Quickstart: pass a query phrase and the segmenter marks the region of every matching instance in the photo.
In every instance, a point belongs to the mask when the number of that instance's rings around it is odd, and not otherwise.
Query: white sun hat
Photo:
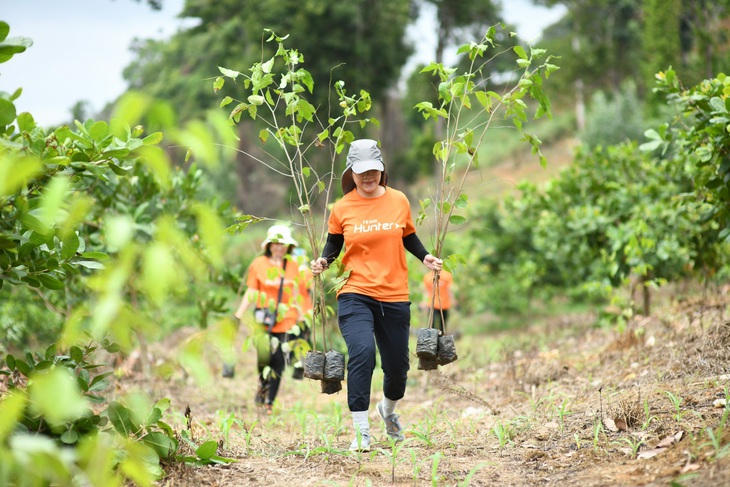
[[[268,229],[266,239],[262,242],[261,247],[264,248],[271,243],[279,243],[294,246],[298,246],[298,242],[294,240],[291,234],[291,230],[288,226],[280,224],[272,226]]]

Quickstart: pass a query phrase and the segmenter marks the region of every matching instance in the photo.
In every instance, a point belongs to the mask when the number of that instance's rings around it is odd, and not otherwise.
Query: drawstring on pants
[[[378,301],[379,304],[381,309],[381,313],[384,318],[385,315],[384,310],[382,302]]]

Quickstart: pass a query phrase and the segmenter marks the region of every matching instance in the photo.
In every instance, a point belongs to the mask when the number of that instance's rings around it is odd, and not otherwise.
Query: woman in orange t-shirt
[[[235,314],[240,321],[253,304],[254,310],[254,318],[257,324],[254,340],[260,339],[264,346],[257,346],[258,361],[259,385],[255,398],[256,403],[262,405],[270,412],[277,395],[281,379],[288,359],[281,345],[299,338],[290,332],[299,319],[299,311],[296,299],[299,287],[299,265],[289,257],[293,248],[298,245],[291,235],[290,229],[284,225],[274,225],[268,230],[266,239],[261,243],[264,253],[253,260],[249,266],[246,281],[247,289]],[[224,376],[233,377],[232,365],[224,366]],[[266,310],[271,317],[266,317]]]
[[[341,179],[344,197],[334,204],[328,223],[328,237],[321,256],[311,263],[312,274],[318,275],[334,261],[345,246],[342,263],[350,272],[345,284],[338,292],[338,323],[348,349],[347,381],[348,403],[356,433],[355,439],[350,446],[350,450],[370,450],[370,436],[368,415],[372,377],[376,363],[376,344],[384,374],[383,398],[375,407],[384,421],[387,434],[396,441],[404,440],[402,425],[394,411],[398,401],[404,396],[409,365],[409,349],[410,307],[405,249],[413,254],[430,269],[440,271],[443,262],[428,253],[416,235],[409,202],[403,193],[386,186],[387,175],[377,142],[369,139],[353,141],[348,151],[346,167]]]

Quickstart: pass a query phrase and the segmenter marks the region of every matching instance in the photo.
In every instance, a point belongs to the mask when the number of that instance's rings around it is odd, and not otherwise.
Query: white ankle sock
[[[383,397],[382,404],[382,408],[384,413],[386,417],[394,413],[396,406],[398,402],[397,400],[395,401],[391,400],[384,396]]]
[[[356,435],[359,430],[361,434],[369,434],[369,424],[368,411],[356,411],[351,412],[353,423],[355,430]]]

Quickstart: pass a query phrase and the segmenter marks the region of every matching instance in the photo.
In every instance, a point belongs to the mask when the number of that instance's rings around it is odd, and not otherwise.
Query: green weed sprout
[[[561,434],[564,430],[565,424],[565,418],[567,415],[574,414],[568,410],[567,405],[568,407],[568,399],[563,399],[563,400],[560,406],[553,406],[558,416],[560,422],[560,426]]]
[[[709,441],[703,444],[702,447],[711,446],[713,450],[712,458],[716,461],[730,454],[730,443],[722,444],[724,429],[730,410],[726,407],[721,418],[719,425],[715,428],[707,427],[705,431],[706,431]]]
[[[674,409],[674,413],[673,417],[677,422],[681,422],[684,414],[681,410],[681,405],[684,399],[675,395],[669,391],[664,391],[664,393],[669,399]]]
[[[415,486],[417,481],[423,464],[419,461],[417,453],[414,449],[410,448],[409,450],[412,464],[412,478]]]
[[[596,452],[598,449],[599,436],[604,432],[602,421],[599,419],[598,421],[594,420],[593,429],[593,448]]]
[[[337,438],[341,435],[345,428],[344,423],[344,418],[342,412],[342,405],[338,402],[333,402],[333,414],[327,416],[327,421],[333,432],[334,437]]]
[[[619,439],[621,440],[612,442],[613,445],[620,446],[623,442],[627,444],[631,450],[632,454],[632,458],[636,458],[638,451],[645,441],[641,439],[636,439],[630,436],[626,436]]]
[[[395,484],[395,470],[398,463],[401,463],[402,459],[399,458],[399,455],[404,446],[406,445],[409,440],[407,439],[403,441],[398,441],[392,437],[388,436],[388,442],[391,450],[380,448],[377,450],[381,453],[389,460],[391,467],[391,482]]]
[[[245,445],[245,452],[247,453],[250,451],[252,438],[252,433],[254,429],[258,424],[259,422],[258,420],[254,420],[248,428],[246,427],[245,423],[242,423],[241,427],[243,434]]]
[[[227,449],[229,445],[229,441],[230,433],[231,429],[234,424],[242,424],[241,420],[235,418],[235,416],[233,412],[228,413],[228,416],[225,416],[226,412],[218,410],[217,413],[218,414],[221,433],[223,437],[223,446]]]
[[[444,456],[441,452],[437,452],[430,457],[433,461],[432,465],[431,478],[431,483],[432,487],[438,487],[440,478],[438,475],[438,468],[440,461]]]
[[[512,428],[510,423],[503,424],[502,422],[498,422],[492,427],[491,431],[495,436],[499,442],[499,446],[500,456],[502,455],[504,447],[511,441],[512,435]]]
[[[650,425],[652,421],[657,421],[657,417],[650,414],[650,409],[648,403],[649,402],[645,399],[643,403],[643,406],[645,417],[644,421],[642,425],[642,430],[646,430]]]
[[[460,482],[458,484],[459,487],[467,487],[469,486],[474,475],[480,470],[491,464],[484,462],[479,464],[472,468],[464,479]]]

